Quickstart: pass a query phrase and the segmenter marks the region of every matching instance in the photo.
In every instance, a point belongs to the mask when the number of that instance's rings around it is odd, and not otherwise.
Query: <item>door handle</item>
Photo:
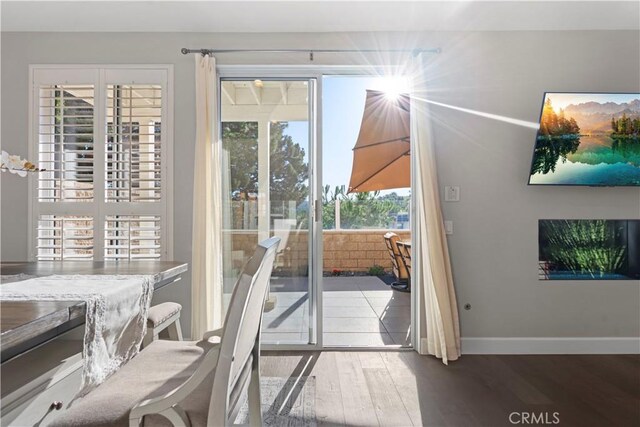
[[[322,218],[322,204],[317,200],[315,200],[314,203],[314,213],[313,211],[314,217],[314,221],[317,222]]]

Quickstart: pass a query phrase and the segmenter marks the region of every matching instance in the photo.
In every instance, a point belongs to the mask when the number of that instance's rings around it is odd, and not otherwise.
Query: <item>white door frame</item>
[[[309,297],[310,319],[316,326],[309,329],[310,344],[262,344],[264,350],[305,350],[309,351],[332,350],[353,351],[372,350],[413,350],[418,348],[419,330],[419,301],[416,290],[414,275],[411,276],[411,347],[324,347],[323,342],[323,302],[322,298],[323,284],[323,272],[322,205],[322,125],[322,88],[323,76],[329,75],[376,76],[388,75],[398,68],[397,66],[266,66],[241,65],[218,65],[217,85],[218,89],[218,124],[221,120],[221,81],[227,79],[245,80],[264,79],[300,80],[305,79],[315,79],[315,85],[310,85],[309,111],[310,149],[309,174],[310,180],[311,226],[309,230],[310,272],[309,277],[311,289]],[[411,203],[411,231],[412,247],[417,248],[417,228],[418,223],[415,219],[416,194],[412,190]],[[414,176],[412,164],[412,189]],[[419,264],[420,260],[416,259],[413,264]]]

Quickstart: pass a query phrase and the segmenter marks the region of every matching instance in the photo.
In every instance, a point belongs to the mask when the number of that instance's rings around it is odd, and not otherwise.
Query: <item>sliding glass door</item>
[[[410,274],[399,269],[398,257],[390,255],[384,236],[391,232],[408,248],[411,240],[410,217],[411,208],[410,169],[404,166],[388,180],[377,179],[375,188],[349,188],[354,162],[353,146],[359,141],[364,118],[377,115],[375,132],[367,132],[387,145],[373,141],[378,160],[388,158],[385,149],[391,144],[409,146],[409,133],[387,138],[388,128],[399,128],[398,123],[408,124],[408,110],[399,107],[406,97],[406,78],[358,73],[325,75],[305,70],[284,70],[256,69],[248,77],[242,67],[231,67],[220,75],[220,132],[223,150],[223,244],[225,295],[229,297],[242,267],[253,253],[258,242],[274,235],[281,238],[263,319],[262,338],[266,348],[307,349],[354,347],[411,347],[413,294],[392,289],[390,283],[409,284]],[[368,161],[376,174],[381,171],[375,162]],[[397,158],[410,159],[410,151]],[[373,111],[365,111],[366,105],[377,107]],[[398,184],[399,174],[406,178]]]
[[[223,79],[220,85],[220,117],[223,152],[223,240],[225,295],[230,295],[241,268],[252,254],[258,242],[274,235],[281,238],[263,320],[263,343],[268,344],[315,344],[313,299],[312,294],[311,236],[312,214],[311,156],[313,148],[315,79]]]

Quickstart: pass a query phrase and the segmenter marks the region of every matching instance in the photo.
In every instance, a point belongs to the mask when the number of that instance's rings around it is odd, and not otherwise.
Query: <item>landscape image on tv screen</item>
[[[540,185],[628,186],[640,186],[640,94],[614,93],[545,93],[532,162],[529,184]]]
[[[640,280],[640,220],[577,220],[539,220],[539,280]]]

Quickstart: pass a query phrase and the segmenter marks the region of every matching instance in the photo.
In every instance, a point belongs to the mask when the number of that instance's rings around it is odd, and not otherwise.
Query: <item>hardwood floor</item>
[[[360,352],[264,352],[262,358],[262,375],[283,377],[316,376],[316,417],[319,425],[377,426],[478,426],[551,425],[585,427],[592,426],[640,426],[640,355],[601,355],[487,356],[467,355],[447,367],[434,357],[421,356],[412,351]]]

